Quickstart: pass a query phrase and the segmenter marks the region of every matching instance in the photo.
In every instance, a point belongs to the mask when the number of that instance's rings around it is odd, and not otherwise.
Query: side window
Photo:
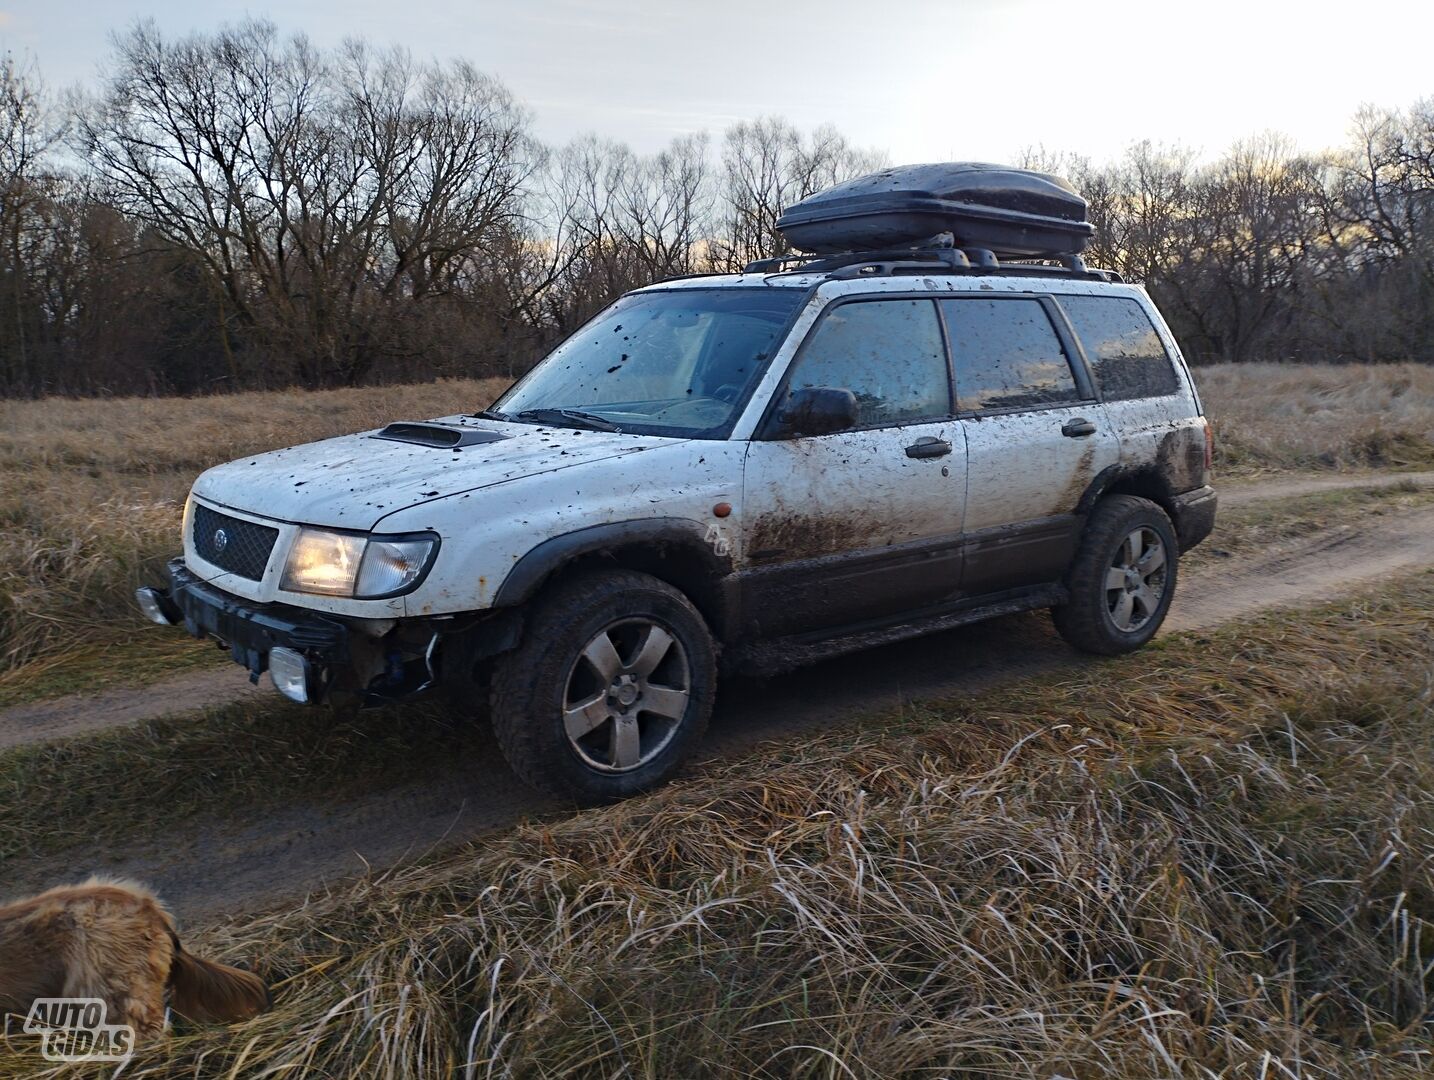
[[[1081,400],[1065,351],[1043,305],[1036,299],[955,298],[941,301],[951,345],[958,403],[961,409],[986,410],[1020,407],[1045,407]]]
[[[860,427],[888,426],[949,416],[951,408],[948,370],[940,328],[932,300],[883,300],[842,303],[827,312],[801,353],[788,385],[791,391],[814,386],[849,389],[856,395],[860,410]]]
[[[1136,300],[1121,297],[1064,296],[1057,300],[1067,314],[1091,363],[1095,378],[1106,400],[1114,401],[1170,395],[1179,391],[1180,384],[1172,363],[1148,315]]]

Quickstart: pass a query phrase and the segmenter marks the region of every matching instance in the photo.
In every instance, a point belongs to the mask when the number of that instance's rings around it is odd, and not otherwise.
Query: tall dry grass
[[[137,628],[131,593],[142,580],[155,578],[163,562],[179,548],[178,526],[183,500],[196,474],[212,465],[257,452],[379,426],[393,419],[430,417],[483,408],[505,387],[503,380],[449,380],[426,384],[316,392],[266,392],[204,398],[0,401],[0,673],[83,640],[127,633]]]
[[[278,987],[276,1012],[234,1031],[206,1030],[143,1050],[127,1076],[824,1077],[1413,1077],[1431,1072],[1431,976],[1434,965],[1434,733],[1428,665],[1434,573],[1371,598],[1180,640],[1042,684],[920,710],[895,727],[839,732],[763,752],[644,798],[539,828],[198,939],[206,950],[257,961]],[[6,1076],[39,1063],[18,1043],[0,1065]]]
[[[1217,435],[1217,468],[1226,475],[1302,469],[1391,468],[1434,465],[1434,366],[1410,364],[1375,366],[1258,363],[1197,368],[1194,373],[1208,414],[1212,417]]]

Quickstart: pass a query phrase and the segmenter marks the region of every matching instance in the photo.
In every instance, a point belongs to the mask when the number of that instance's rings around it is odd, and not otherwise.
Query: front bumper
[[[366,620],[364,625],[291,605],[249,601],[212,586],[187,569],[182,556],[168,562],[169,589],[143,587],[136,595],[142,610],[153,622],[183,626],[194,638],[212,638],[257,680],[268,670],[284,695],[300,701],[292,691],[297,681],[304,686],[303,700],[313,703],[346,701],[368,706],[413,699],[440,684],[440,645],[449,671],[447,680],[474,690],[464,679],[483,661],[516,646],[523,624],[517,612],[511,610],[403,620]]]
[[[334,618],[288,605],[255,603],[238,598],[203,581],[186,567],[182,556],[168,562],[169,589],[141,588],[136,596],[146,615],[154,622],[180,624],[195,638],[212,638],[230,653],[233,660],[247,669],[253,682],[270,669],[272,656],[276,688],[295,701],[320,702],[336,682],[342,683],[353,668],[354,638],[349,627]]]
[[[185,567],[182,557],[168,563],[169,583],[168,600],[178,609],[186,631],[198,638],[212,637],[225,644],[235,662],[248,668],[254,681],[267,669],[267,655],[273,648],[286,648],[299,652],[327,669],[343,668],[351,662],[350,631],[344,624],[318,613],[282,604],[261,604],[243,600],[205,583]]]

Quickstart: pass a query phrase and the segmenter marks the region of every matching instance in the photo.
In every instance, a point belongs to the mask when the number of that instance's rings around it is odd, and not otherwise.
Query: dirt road
[[[478,726],[462,759],[442,762],[419,784],[396,785],[348,802],[276,805],[252,820],[200,822],[156,820],[136,823],[137,843],[124,851],[73,853],[5,868],[7,892],[21,892],[94,871],[139,877],[156,886],[185,918],[202,920],[278,902],[350,876],[377,870],[476,838],[524,819],[567,813],[567,807],[529,792],[509,774],[487,730]],[[732,756],[763,741],[823,728],[857,715],[900,709],[913,699],[979,691],[1036,673],[1072,669],[1087,661],[1060,643],[1043,615],[1033,613],[872,650],[760,683],[728,682],[699,761]],[[1257,557],[1207,563],[1183,575],[1165,633],[1213,626],[1265,608],[1323,598],[1392,574],[1434,564],[1434,507],[1369,519],[1361,528],[1343,527],[1271,547]],[[248,692],[241,672],[225,672],[222,679],[203,671],[149,690],[13,708],[0,713],[0,747],[178,712]],[[1326,482],[1313,489],[1278,481],[1235,488],[1231,494],[1243,501],[1337,487]]]
[[[1398,473],[1340,473],[1312,476],[1276,476],[1254,481],[1235,482],[1219,485],[1221,509],[1228,509],[1255,503],[1334,491],[1361,489],[1381,489],[1412,485],[1422,488],[1434,487],[1434,470]]]

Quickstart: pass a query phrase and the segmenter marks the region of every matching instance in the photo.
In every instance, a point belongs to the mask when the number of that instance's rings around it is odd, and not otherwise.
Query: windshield
[[[736,412],[779,344],[782,332],[807,292],[798,288],[753,288],[685,289],[634,294],[620,299],[555,350],[493,406],[489,413],[505,418],[691,437],[722,438],[736,418]]]

